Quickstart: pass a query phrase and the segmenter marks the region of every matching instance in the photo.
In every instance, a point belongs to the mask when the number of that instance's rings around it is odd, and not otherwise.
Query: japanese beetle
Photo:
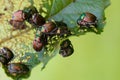
[[[14,13],[13,14],[12,19],[8,22],[13,26],[13,30],[20,29],[25,29],[26,27],[25,23],[24,22],[25,18],[25,14],[24,13],[22,10],[19,10]]]
[[[32,17],[35,13],[38,13],[37,9],[33,6],[28,6],[30,7],[25,7],[23,10],[23,11],[25,15],[25,19],[29,22]]]
[[[55,23],[51,21],[47,23],[45,23],[42,27],[41,25],[38,29],[37,27],[36,36],[36,37],[40,37],[41,35],[48,36],[54,34],[56,34],[57,28]]]
[[[25,15],[25,19],[31,24],[33,24],[37,26],[42,26],[45,22],[45,18],[44,18],[38,13],[37,9],[33,6],[28,6],[30,7],[25,7],[23,10],[23,11]]]
[[[80,28],[90,28],[92,26],[97,27],[97,18],[94,14],[87,12],[83,13],[82,13],[78,19],[77,22],[78,25],[80,25]]]
[[[39,37],[37,38],[35,38],[33,42],[33,46],[34,50],[39,51],[43,48],[43,43],[41,42]]]
[[[17,77],[24,76],[28,75],[30,71],[27,65],[26,65],[22,63],[11,63],[6,66],[6,71],[7,75],[14,77]]]
[[[18,30],[25,29],[27,27],[25,23],[26,22],[20,21],[10,20],[9,23],[13,26],[13,30],[15,30],[20,29]]]
[[[30,23],[38,26],[42,26],[45,22],[45,20],[40,14],[36,13],[35,12],[32,16],[31,20],[30,18]]]
[[[43,26],[44,28],[40,31],[45,32],[54,32],[56,29],[56,24],[54,22],[50,21],[50,22],[44,24]]]
[[[73,54],[74,50],[70,40],[68,39],[67,39],[60,44],[60,49],[59,54],[63,56],[63,57],[67,57]]]
[[[16,21],[20,21],[21,22],[25,20],[25,15],[22,10],[17,10],[19,11],[14,12],[12,16],[12,20]]]
[[[47,35],[43,33],[39,34],[38,33],[38,37],[37,34],[33,42],[33,46],[34,50],[39,51],[41,51],[43,47],[47,44]]]
[[[9,48],[6,47],[3,47],[2,49],[0,49],[0,56],[1,56],[1,59],[4,59],[5,60],[5,64],[7,64],[14,56],[13,52]],[[5,59],[4,58],[5,58]],[[4,61],[3,62],[4,62]]]

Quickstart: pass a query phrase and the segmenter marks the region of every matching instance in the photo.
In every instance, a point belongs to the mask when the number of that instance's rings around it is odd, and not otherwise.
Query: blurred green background
[[[111,0],[111,4],[105,11],[106,16],[107,20],[106,19],[107,23],[105,26],[104,31],[101,35],[97,35],[93,33],[88,33],[85,35],[83,35],[78,37],[74,37],[70,38],[73,44],[75,51],[73,55],[67,58],[64,58],[59,55],[59,54],[51,60],[49,62],[46,67],[42,72],[41,69],[41,65],[39,65],[33,69],[30,78],[22,80],[120,80],[120,30],[119,32],[120,28],[120,9],[119,11],[120,5],[120,1],[118,0]],[[10,78],[8,79],[4,73],[4,71],[0,71],[0,80],[11,80]]]

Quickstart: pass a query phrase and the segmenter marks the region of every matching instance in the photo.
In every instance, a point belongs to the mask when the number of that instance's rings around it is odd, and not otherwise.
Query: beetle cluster
[[[4,48],[0,49],[0,62],[2,63],[3,67],[4,68],[6,73],[7,73],[8,76],[14,77],[18,77],[22,76],[26,77],[28,76],[25,76],[29,74],[29,70],[28,66],[22,63],[11,63],[9,62],[13,59],[14,55],[12,51],[8,48],[6,47],[2,47]]]
[[[38,12],[37,10],[34,6],[30,6],[23,9],[24,10],[19,10],[13,13],[12,18],[9,22],[10,22],[10,23],[13,27],[13,29],[23,29],[27,27],[24,26],[24,22],[26,21],[29,22],[29,23],[34,25],[36,27],[36,31],[35,38],[33,41],[33,46],[34,50],[38,51],[42,51],[40,50],[47,45],[49,40],[48,39],[48,38],[51,39],[54,37],[52,36],[59,36],[61,38],[66,36],[71,35],[71,33],[67,26],[68,25],[61,21],[45,21],[45,17],[44,19]]]
[[[57,22],[50,21],[41,26],[36,30],[36,33],[35,38],[33,42],[33,47],[36,51],[40,51],[41,50],[43,46],[47,45],[49,43],[48,40],[49,42],[48,38],[51,39],[55,36],[57,36],[61,38],[65,37],[66,36],[71,35],[70,30],[68,29],[66,24],[65,23],[56,21]],[[56,40],[58,40],[57,38]]]
[[[63,57],[67,57],[73,54],[74,50],[73,46],[71,42],[67,37],[72,35],[72,33],[67,26],[67,24],[62,21],[46,21],[44,17],[42,17],[34,6],[30,6],[23,9],[24,10],[19,10],[14,13],[13,12],[12,18],[9,22],[13,27],[13,29],[24,29],[26,28],[25,21],[29,22],[30,24],[34,25],[36,30],[35,37],[32,44],[34,50],[38,52],[45,48],[45,50],[47,45],[52,45],[52,43],[59,41],[61,42],[60,45],[60,47],[59,54],[63,56]],[[21,63],[9,63],[9,62],[13,57],[14,56],[12,52],[12,51],[7,48],[4,48],[0,50],[0,62],[8,67],[6,67],[7,70],[5,71],[13,76],[20,76],[28,73],[29,71],[29,69],[25,64]],[[83,12],[77,20],[77,24],[78,24],[80,29],[86,29],[93,28],[93,27],[97,28],[97,18],[94,14],[87,12],[84,13]],[[55,37],[57,38],[54,38]],[[51,41],[51,44],[50,43]]]
[[[36,27],[39,26],[43,25],[45,23],[45,19],[38,13],[37,9],[33,6],[28,6],[30,7],[26,7],[22,10],[19,10],[13,13],[12,18],[9,22],[13,27],[14,30],[19,29],[25,29],[26,27],[25,21],[29,22],[31,24],[35,25]]]

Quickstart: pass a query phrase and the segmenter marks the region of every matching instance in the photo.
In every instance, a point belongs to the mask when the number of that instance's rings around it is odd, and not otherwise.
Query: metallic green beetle
[[[78,19],[77,22],[78,25],[80,25],[80,28],[85,28],[83,27],[87,28],[90,28],[92,26],[97,27],[97,18],[94,14],[87,12],[83,13],[82,13]]]

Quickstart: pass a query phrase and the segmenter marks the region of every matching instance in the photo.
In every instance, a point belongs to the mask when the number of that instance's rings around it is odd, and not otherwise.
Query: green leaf
[[[59,48],[60,48],[59,44],[63,39],[58,38],[60,39],[57,40],[59,41],[54,44],[49,45],[50,49],[50,51],[49,51],[44,48],[42,51],[38,52],[34,51],[32,46],[32,42],[34,38],[35,33],[35,29],[33,29],[31,25],[27,23],[28,26],[26,30],[19,30],[15,31],[11,30],[11,26],[12,27],[8,22],[11,18],[11,16],[13,12],[19,10],[17,9],[22,9],[30,4],[35,6],[43,16],[44,14],[47,20],[51,20],[53,19],[57,21],[61,21],[65,22],[68,26],[68,28],[74,28],[74,30],[75,34],[79,34],[78,30],[76,21],[82,12],[90,12],[94,14],[97,18],[99,22],[99,28],[103,28],[104,26],[105,15],[104,11],[106,7],[108,7],[110,4],[110,0],[25,0],[17,1],[17,0],[13,2],[13,0],[5,0],[5,3],[3,0],[1,1],[0,2],[0,41],[0,48],[5,46],[9,48],[14,52],[15,56],[14,59],[10,62],[23,62],[29,66],[31,70],[33,68],[37,65],[41,63],[43,64],[42,69],[44,69],[47,63],[59,52]],[[84,33],[80,33],[81,36]],[[10,4],[7,3],[9,2]]]
[[[47,17],[53,16],[54,15],[58,13],[72,2],[74,0],[47,0],[45,4],[43,4],[44,6],[42,7],[47,9]]]
[[[104,5],[106,9],[111,3],[110,2],[110,0],[103,0],[104,1]]]
[[[84,12],[88,12],[92,13],[96,16],[97,16],[99,23],[101,24],[105,19],[104,13],[104,9],[110,4],[110,1],[108,0],[74,0],[76,1],[70,0],[49,0],[49,2],[47,3],[45,3],[43,7],[45,7],[47,10],[47,18],[49,19],[53,19],[59,21],[63,20],[64,22],[68,24],[68,27],[73,28],[76,26],[77,26],[76,21],[80,15],[80,14]],[[99,27],[102,27],[100,24]]]

